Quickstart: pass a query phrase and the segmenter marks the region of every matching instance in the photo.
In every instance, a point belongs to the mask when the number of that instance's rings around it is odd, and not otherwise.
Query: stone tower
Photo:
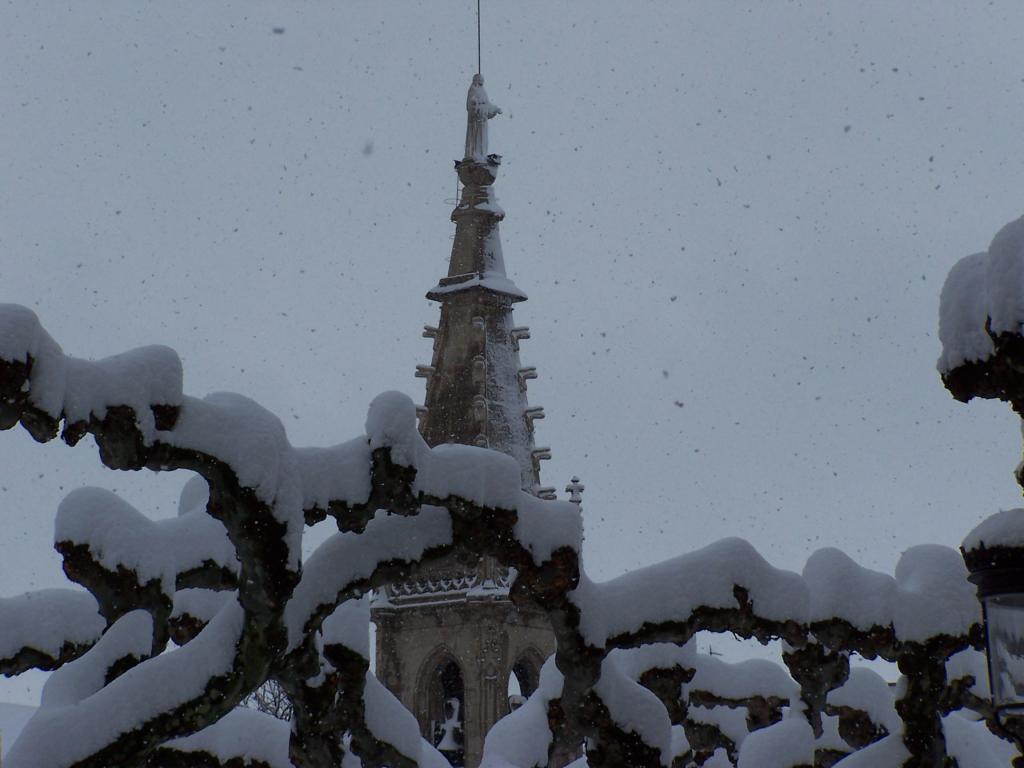
[[[519,345],[530,331],[513,323],[512,305],[527,298],[505,274],[498,224],[505,217],[492,192],[501,158],[487,150],[487,121],[501,112],[487,98],[481,75],[475,75],[468,95],[465,157],[454,164],[463,189],[451,216],[456,226],[448,273],[425,295],[440,304],[440,324],[425,327],[424,336],[433,340],[432,363],[418,366],[416,375],[426,379],[426,403],[420,411],[419,429],[428,444],[458,443],[495,449],[515,457],[520,467],[523,490],[545,497],[553,496],[553,490],[539,485],[539,461],[549,457],[549,450],[534,446],[533,421],[543,417],[543,409],[527,405],[527,383],[537,372],[520,364]],[[527,697],[536,687],[541,664],[554,650],[554,637],[542,612],[515,606],[508,598],[509,573],[488,557],[473,563],[450,561],[419,572],[411,580],[393,585],[376,597],[371,614],[377,629],[377,676],[416,715],[425,738],[439,747],[454,765],[479,766],[485,735],[491,726],[520,702],[508,692],[516,687]]]

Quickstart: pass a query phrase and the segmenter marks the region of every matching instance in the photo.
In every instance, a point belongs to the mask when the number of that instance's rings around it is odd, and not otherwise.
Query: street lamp
[[[998,513],[985,520],[968,535],[960,549],[982,607],[990,687],[994,711],[1000,728],[1016,744],[1019,755],[1014,761],[1015,768],[1024,768],[1024,509],[1013,509]]]

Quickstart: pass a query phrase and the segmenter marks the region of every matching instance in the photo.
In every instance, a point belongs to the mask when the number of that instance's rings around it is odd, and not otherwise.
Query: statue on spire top
[[[484,87],[484,80],[481,74],[475,74],[467,96],[467,127],[465,147],[465,160],[482,163],[486,162],[488,154],[488,134],[487,121],[502,112],[500,108],[490,103]]]

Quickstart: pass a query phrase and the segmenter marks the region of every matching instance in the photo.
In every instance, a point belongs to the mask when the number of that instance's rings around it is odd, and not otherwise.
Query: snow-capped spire
[[[448,273],[426,296],[441,303],[441,317],[437,329],[429,329],[434,345],[432,363],[418,367],[417,375],[426,379],[427,393],[419,428],[430,445],[452,442],[493,448],[513,456],[520,464],[524,489],[536,493],[540,484],[536,460],[548,457],[546,450],[539,456],[533,441],[533,421],[543,417],[543,410],[528,406],[525,381],[536,376],[534,369],[520,365],[519,342],[530,334],[512,321],[512,305],[527,298],[506,275],[498,227],[505,214],[498,205],[493,190],[501,157],[488,151],[487,121],[502,112],[488,100],[481,75],[475,75],[467,97],[467,127],[464,159],[454,162],[463,189],[450,218],[457,224]]]

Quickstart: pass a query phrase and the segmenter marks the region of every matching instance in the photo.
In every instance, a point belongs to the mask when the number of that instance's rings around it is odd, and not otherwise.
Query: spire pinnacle
[[[520,341],[529,337],[529,330],[513,323],[512,305],[527,298],[506,274],[498,226],[505,216],[493,192],[501,157],[489,151],[487,122],[502,111],[489,101],[480,73],[475,74],[468,92],[465,156],[454,164],[463,188],[451,218],[457,225],[447,274],[426,295],[441,304],[440,322],[423,333],[434,341],[431,363],[417,367],[417,376],[426,379],[426,399],[420,429],[428,444],[457,443],[482,446],[507,453],[519,463],[524,491],[540,494],[539,462],[550,457],[549,449],[534,447],[534,422],[544,417],[543,409],[527,404],[526,381],[537,377],[536,369],[520,365]]]

